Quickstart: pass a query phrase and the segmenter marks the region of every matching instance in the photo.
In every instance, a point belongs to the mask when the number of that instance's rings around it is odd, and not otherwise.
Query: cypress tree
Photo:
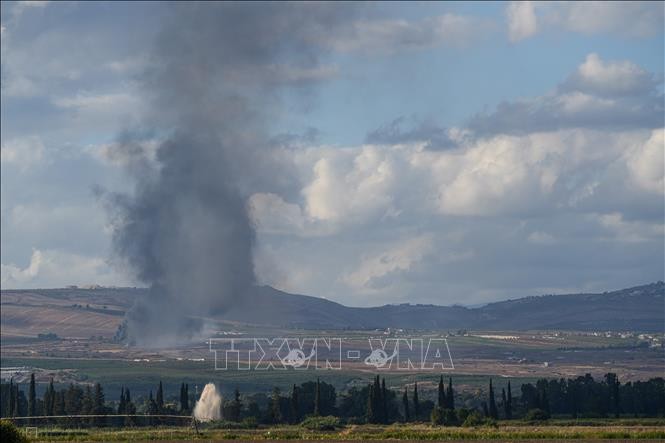
[[[438,408],[443,409],[447,407],[446,399],[445,395],[443,377],[441,374],[438,386],[438,402],[437,404]]]
[[[279,388],[275,387],[272,393],[270,407],[270,418],[272,423],[279,423],[282,419],[281,411],[280,406],[280,393]]]
[[[32,417],[36,416],[36,399],[35,380],[34,373],[32,373],[30,379],[29,389],[28,402],[28,416]]]
[[[44,394],[44,415],[50,415],[48,416],[54,415],[55,403],[55,391],[53,383],[53,379],[51,379],[47,388]]]
[[[238,422],[240,421],[240,418],[242,406],[240,394],[239,389],[236,387],[234,394],[233,406],[232,411],[233,415],[231,418],[233,421]]]
[[[190,410],[189,397],[188,385],[186,382],[184,393],[185,393],[184,397],[185,403],[184,402],[185,408],[185,410],[188,411]]]
[[[23,412],[21,407],[21,403],[20,399],[22,392],[21,392],[18,384],[17,383],[14,387],[15,394],[14,395],[14,416],[22,416]]]
[[[512,419],[512,400],[511,385],[509,380],[507,390],[506,406],[505,411],[506,415],[506,419]]]
[[[56,392],[55,410],[55,414],[53,415],[65,415],[65,390],[63,389],[61,390]]]
[[[404,419],[405,423],[410,421],[410,416],[409,405],[407,389],[405,386],[404,392],[402,397],[402,401],[404,412]]]
[[[14,396],[15,394],[13,382],[13,378],[10,378],[9,395],[9,403],[8,412],[10,417],[14,417],[15,415],[15,408],[14,410],[15,404],[15,400]]]
[[[504,409],[504,416],[508,417],[507,416],[507,410],[506,412],[507,405],[507,401],[506,392],[504,388],[502,388],[502,402],[501,404]]]
[[[374,385],[370,383],[368,386],[368,393],[366,411],[366,421],[369,423],[375,423],[375,411],[374,407],[375,401]]]
[[[382,416],[382,420],[383,424],[388,423],[389,419],[388,414],[387,396],[387,392],[385,382],[385,378],[382,379],[381,392],[381,404]]]
[[[446,395],[446,399],[448,406],[447,404],[448,409],[454,410],[455,409],[454,396],[454,392],[452,384],[452,379],[450,376],[447,390]]]
[[[118,407],[117,412],[120,416],[126,413],[126,404],[124,387],[121,387],[121,391],[119,404]]]
[[[300,411],[298,395],[298,389],[295,383],[292,389],[290,400],[290,418],[292,423],[296,423],[299,422],[300,415]]]
[[[164,409],[164,405],[163,388],[162,381],[160,380],[157,391],[156,396],[156,400],[155,398],[158,413],[162,413],[163,409]]]
[[[416,381],[414,387],[413,402],[414,418],[416,421],[419,420],[420,416],[420,408],[418,394],[418,390],[417,383]]]
[[[489,417],[496,419],[498,418],[498,413],[495,400],[494,392],[492,384],[492,379],[490,379],[489,390],[489,410],[488,408]]]
[[[321,413],[320,408],[321,395],[320,388],[320,381],[318,377],[317,377],[315,394],[314,405],[314,416],[320,416]]]

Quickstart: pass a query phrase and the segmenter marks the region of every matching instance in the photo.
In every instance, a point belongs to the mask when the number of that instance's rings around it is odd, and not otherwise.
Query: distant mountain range
[[[458,306],[417,305],[405,304],[365,308],[349,307],[324,299],[309,296],[289,294],[266,286],[258,288],[256,295],[245,303],[236,306],[222,315],[224,319],[256,324],[315,329],[357,329],[390,328],[447,330],[454,329],[513,330],[550,329],[565,330],[620,330],[665,331],[665,283],[661,282],[598,294],[580,294],[535,296],[493,303],[477,308],[469,308]]]
[[[447,306],[401,304],[366,308],[350,307],[328,300],[309,296],[286,293],[267,286],[257,287],[253,294],[214,318],[254,325],[309,329],[373,329],[396,328],[415,330],[519,330],[642,331],[665,332],[665,282],[651,284],[597,294],[542,295],[498,302],[475,308]],[[2,290],[2,335],[31,336],[47,331],[69,336],[112,335],[124,315],[136,298],[145,296],[147,290],[136,288],[70,288],[61,289]]]

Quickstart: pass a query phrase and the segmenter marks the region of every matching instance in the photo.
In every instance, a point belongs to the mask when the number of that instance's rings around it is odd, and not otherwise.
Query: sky
[[[253,189],[246,197],[246,206],[256,231],[252,260],[257,281],[290,292],[323,297],[356,307],[393,303],[476,304],[531,295],[612,290],[665,279],[664,3],[658,2],[388,3],[365,4],[310,38],[321,51],[314,66],[304,70],[286,60],[273,68],[284,82],[308,86],[284,88],[268,111],[271,142],[262,155],[285,185]],[[151,126],[144,81],[168,6],[157,2],[22,2],[1,3],[1,124],[0,255],[2,288],[38,288],[76,285],[140,286],[145,285],[111,248],[113,222],[101,196],[106,191],[131,193],[135,182],[116,146],[128,134],[140,138],[140,149],[155,163],[165,129]]]

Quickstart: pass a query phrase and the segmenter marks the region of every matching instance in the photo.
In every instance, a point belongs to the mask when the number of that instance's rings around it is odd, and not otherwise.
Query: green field
[[[518,422],[470,428],[456,427],[434,427],[424,424],[392,425],[388,426],[370,425],[347,425],[331,431],[321,431],[309,430],[297,425],[269,427],[248,430],[244,429],[214,429],[202,427],[197,434],[191,427],[136,428],[113,429],[109,428],[84,429],[32,428],[25,431],[36,441],[148,441],[152,440],[171,441],[205,440],[209,441],[228,440],[326,440],[330,441],[351,440],[444,440],[452,441],[495,440],[582,440],[633,439],[658,440],[665,439],[665,420],[661,419],[643,420],[582,420],[578,421],[566,420],[552,420],[545,424],[530,424]]]

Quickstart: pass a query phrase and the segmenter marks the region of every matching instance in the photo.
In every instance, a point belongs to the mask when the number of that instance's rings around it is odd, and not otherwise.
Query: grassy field
[[[545,424],[511,423],[471,428],[453,427],[434,427],[424,424],[392,425],[388,426],[370,425],[347,425],[332,431],[314,431],[305,429],[299,426],[288,426],[270,427],[248,430],[242,429],[200,429],[198,435],[192,428],[184,427],[138,428],[112,429],[108,428],[86,429],[31,428],[27,431],[34,441],[176,441],[203,440],[211,441],[226,440],[319,440],[332,441],[355,440],[446,440],[450,441],[497,440],[636,440],[665,440],[665,421],[661,419],[643,420],[597,420],[589,421],[553,420]]]

